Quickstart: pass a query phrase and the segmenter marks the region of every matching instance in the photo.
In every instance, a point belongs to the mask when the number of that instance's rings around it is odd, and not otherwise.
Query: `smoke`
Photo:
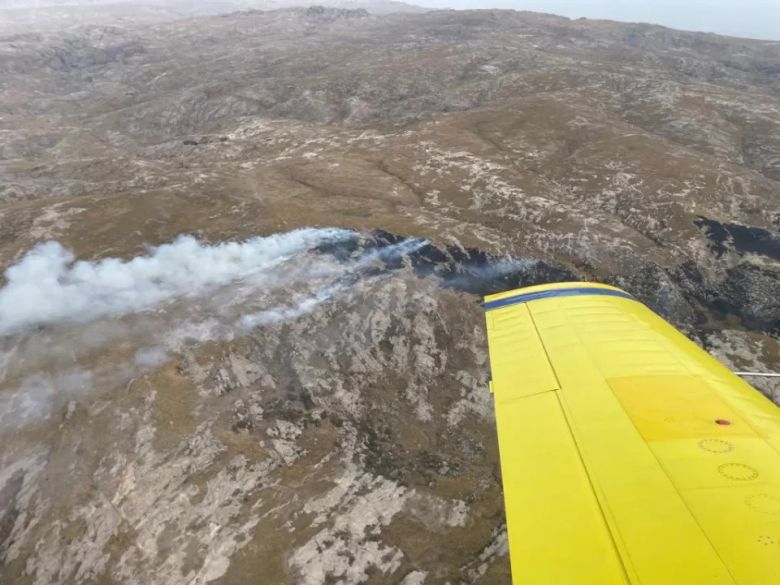
[[[285,321],[296,319],[313,311],[316,307],[332,298],[338,291],[344,288],[339,286],[335,286],[317,292],[316,295],[309,297],[303,299],[293,306],[287,307],[278,307],[246,315],[241,318],[239,322],[240,327],[244,329],[253,329],[257,327],[270,325]]]
[[[423,238],[402,238],[379,230],[367,236],[338,228],[297,230],[267,237],[210,245],[185,235],[129,260],[110,258],[94,261],[79,261],[57,241],[35,247],[5,272],[5,284],[0,290],[0,436],[44,420],[70,416],[78,406],[100,408],[102,401],[83,400],[120,391],[179,356],[189,363],[194,348],[210,342],[228,343],[242,335],[274,340],[286,323],[316,312],[331,318],[342,302],[370,283],[400,275],[436,278],[441,286],[478,296],[524,284],[559,279],[564,274],[538,261],[515,258],[496,258],[478,250],[457,247],[437,248]]]
[[[73,254],[54,241],[39,245],[6,271],[6,285],[0,291],[0,335],[5,335],[33,327],[67,321],[87,321],[109,316],[116,317],[158,306],[175,299],[202,295],[210,289],[254,276],[261,278],[272,269],[300,253],[325,243],[354,238],[354,232],[336,229],[304,229],[272,236],[210,246],[201,243],[191,236],[182,236],[171,243],[150,249],[149,254],[126,261],[110,258],[94,262],[74,261]]]
[[[43,420],[50,420],[58,412],[65,417],[83,397],[103,395],[129,387],[128,383],[162,367],[174,357],[187,355],[192,349],[209,342],[229,342],[244,335],[278,335],[272,329],[319,311],[326,312],[367,284],[404,272],[409,276],[437,278],[442,286],[477,295],[510,288],[527,279],[548,278],[544,265],[532,260],[491,257],[483,252],[452,247],[440,250],[421,238],[402,238],[379,231],[367,236],[343,229],[302,229],[267,237],[210,245],[185,235],[129,260],[110,258],[97,261],[79,261],[57,241],[37,246],[5,272],[6,282],[0,290],[0,435]]]
[[[243,316],[239,322],[240,329],[249,329],[270,325],[299,318],[311,312],[317,307],[353,287],[359,281],[361,276],[366,277],[365,271],[379,263],[385,265],[401,259],[429,244],[427,240],[416,238],[411,238],[388,246],[360,253],[348,263],[339,265],[339,269],[327,268],[325,264],[318,264],[316,268],[306,272],[307,277],[327,275],[333,279],[314,293],[299,299],[291,306],[276,307]]]
[[[0,429],[18,429],[30,422],[50,416],[53,404],[59,402],[66,402],[83,394],[92,384],[92,373],[79,369],[70,369],[57,374],[36,374],[25,378],[17,388],[0,393]]]
[[[341,229],[304,229],[266,237],[209,246],[187,235],[128,260],[109,258],[97,261],[79,261],[57,241],[37,246],[6,271],[6,283],[0,290],[0,435],[52,417],[58,412],[65,417],[84,396],[102,395],[116,391],[206,342],[228,342],[245,335],[278,335],[271,329],[318,311],[324,311],[368,284],[404,272],[410,276],[437,278],[442,286],[477,295],[513,287],[515,280],[531,277],[542,269],[537,261],[512,258],[493,258],[477,250],[455,248],[437,249],[428,240],[377,233],[367,236]]]
[[[53,413],[89,393],[113,392],[164,364],[174,356],[206,342],[231,340],[260,328],[276,326],[301,317],[371,281],[387,277],[411,263],[411,255],[429,244],[425,239],[407,239],[393,243],[377,241],[343,229],[306,229],[238,242],[208,245],[186,235],[129,260],[110,258],[92,262],[79,261],[56,241],[37,246],[6,271],[6,285],[0,289],[0,431],[13,431],[32,422],[50,419]]]

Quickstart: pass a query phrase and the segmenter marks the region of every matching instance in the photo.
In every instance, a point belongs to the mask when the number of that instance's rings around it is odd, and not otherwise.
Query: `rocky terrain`
[[[729,365],[744,371],[780,371],[780,44],[624,24],[495,11],[373,15],[365,9],[308,7],[152,22],[125,20],[109,25],[1,29],[0,53],[0,264],[7,269],[0,295],[0,582],[13,584],[384,583],[411,585],[510,583],[480,295],[522,284],[587,278],[617,284],[642,299]],[[780,387],[768,379],[755,385],[777,400]]]
[[[307,7],[312,4],[306,0],[95,0],[91,2],[84,0],[0,0],[0,34],[13,34],[20,31],[62,31],[70,29],[77,29],[87,24],[93,26],[136,26],[175,21],[189,18],[227,14],[241,11],[258,10],[268,11],[296,7]],[[413,13],[426,12],[423,8],[393,0],[328,0],[322,4],[340,9],[365,10],[371,14],[381,15],[400,12]]]

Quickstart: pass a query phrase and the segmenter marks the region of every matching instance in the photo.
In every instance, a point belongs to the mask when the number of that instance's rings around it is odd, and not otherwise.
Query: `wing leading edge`
[[[780,583],[780,409],[629,294],[615,288],[597,284],[569,283],[526,288],[485,298],[485,305],[512,570],[515,582],[525,584],[759,585]]]

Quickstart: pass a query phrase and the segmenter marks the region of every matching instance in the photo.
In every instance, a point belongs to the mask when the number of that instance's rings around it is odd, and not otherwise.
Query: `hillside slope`
[[[87,290],[72,315],[33,311],[4,333],[0,423],[0,580],[16,583],[245,583],[248,575],[267,583],[510,583],[479,294],[521,284],[573,278],[605,281],[626,288],[735,368],[780,370],[780,44],[509,11],[438,12],[376,16],[361,10],[314,7],[182,20],[152,25],[88,26],[63,31],[11,34],[0,39],[0,263],[18,267],[37,244],[54,239],[83,261],[142,258],[184,233],[215,244],[311,227],[344,228],[351,234],[276,258],[261,282],[248,280],[200,291],[197,269],[188,295],[176,288],[163,302],[134,305],[112,319],[92,307],[106,299]],[[6,274],[6,288],[23,277],[19,270]],[[777,399],[777,384],[756,382]],[[59,266],[60,288],[73,274]]]

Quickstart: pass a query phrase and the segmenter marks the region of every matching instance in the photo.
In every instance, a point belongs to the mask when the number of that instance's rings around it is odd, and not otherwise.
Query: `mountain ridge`
[[[593,280],[615,284],[643,301],[735,370],[773,371],[780,367],[780,98],[780,44],[608,22],[574,21],[549,15],[495,11],[376,15],[298,8],[159,22],[133,21],[51,29],[0,37],[0,264],[5,270],[0,299],[41,286],[57,301],[75,280],[82,313],[69,316],[64,306],[4,325],[0,346],[0,580],[51,585],[93,580],[128,584],[243,583],[252,575],[271,583],[510,584],[481,294],[546,281]],[[270,243],[291,238],[300,227],[310,234],[341,234],[285,253]],[[191,286],[146,271],[158,253],[172,274],[190,274]],[[258,249],[268,256],[265,272],[234,274]],[[768,379],[754,382],[768,396],[780,402],[780,386]],[[203,257],[203,274],[187,260]],[[128,297],[113,316],[106,308]]]

